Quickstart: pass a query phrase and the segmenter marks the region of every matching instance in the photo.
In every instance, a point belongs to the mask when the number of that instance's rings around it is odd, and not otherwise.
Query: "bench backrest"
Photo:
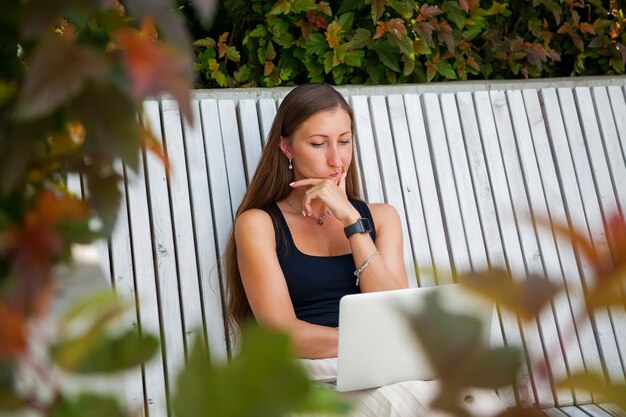
[[[582,290],[594,280],[588,264],[572,246],[533,226],[528,214],[570,224],[599,246],[606,246],[609,237],[602,216],[626,210],[626,77],[608,77],[532,82],[442,84],[387,87],[339,87],[354,108],[357,128],[356,153],[365,198],[370,202],[388,202],[395,206],[404,221],[405,257],[412,285],[429,286],[451,281],[449,271],[481,270],[488,266],[507,268],[519,279],[530,274],[546,275],[567,288],[536,321],[522,322],[512,315],[501,311],[496,335],[502,342],[525,347],[526,359],[516,387],[499,391],[506,403],[535,404],[542,407],[593,402],[589,392],[553,391],[549,381],[585,368],[601,368],[612,382],[625,382],[626,318],[623,308],[596,312],[592,323],[578,320]],[[154,417],[168,416],[168,400],[195,333],[202,332],[215,360],[227,360],[230,350],[223,314],[224,285],[218,260],[223,253],[235,212],[252,175],[279,101],[289,90],[218,90],[194,92],[195,125],[182,121],[176,103],[169,98],[145,102],[145,112],[157,137],[162,139],[172,167],[168,174],[155,156],[147,153],[137,175],[124,169],[127,180],[119,220],[107,252],[112,282],[117,291],[138,300],[137,316],[130,324],[162,336],[162,353],[142,369],[128,373],[126,390],[130,403]],[[549,375],[534,372],[537,364],[546,366]]]

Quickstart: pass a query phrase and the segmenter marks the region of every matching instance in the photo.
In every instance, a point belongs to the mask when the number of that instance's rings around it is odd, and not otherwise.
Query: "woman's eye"
[[[349,139],[343,139],[339,142],[342,144],[347,145],[351,143],[351,140]]]
[[[321,143],[312,143],[311,146],[313,146],[315,148],[319,148],[323,146],[325,144]]]

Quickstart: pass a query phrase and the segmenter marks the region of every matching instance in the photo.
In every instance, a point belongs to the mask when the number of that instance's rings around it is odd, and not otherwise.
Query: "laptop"
[[[428,297],[436,292],[441,307],[453,314],[473,315],[482,321],[484,344],[489,344],[492,317],[494,313],[493,304],[474,294],[457,284],[439,286],[358,294],[345,296],[340,300],[339,319],[339,333],[336,390],[340,392],[371,388],[408,380],[432,380],[435,375],[428,358],[421,346],[418,337],[410,327],[406,312],[418,313],[425,304]]]

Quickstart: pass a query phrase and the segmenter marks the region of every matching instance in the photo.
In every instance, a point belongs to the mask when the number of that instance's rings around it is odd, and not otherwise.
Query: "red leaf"
[[[596,31],[595,30],[591,24],[586,22],[584,22],[579,25],[579,30],[584,33],[593,34],[591,35],[596,35]]]
[[[378,39],[383,36],[384,32],[385,34],[387,30],[387,25],[385,22],[381,21],[380,20],[377,24],[375,35],[371,38],[374,39]]]
[[[189,89],[191,84],[189,64],[184,53],[172,45],[161,41],[156,41],[146,34],[128,29],[123,29],[117,32],[115,38],[123,51],[123,62],[131,83],[131,92],[134,99],[140,101],[146,96],[159,93],[163,90],[169,90],[178,101],[182,112],[188,120],[192,118]]]
[[[0,321],[0,360],[12,359],[24,352],[27,348],[26,331],[26,321],[23,313],[13,307],[7,302],[0,301],[0,317],[3,317]]]
[[[424,3],[420,9],[420,13],[423,17],[427,19],[429,18],[440,14],[443,13],[437,6],[430,6],[426,3]]]
[[[17,114],[21,119],[26,120],[34,119],[45,115],[77,94],[83,86],[86,80],[91,79],[104,80],[108,74],[109,68],[109,62],[102,53],[90,47],[76,45],[58,36],[54,35],[43,41],[29,61],[23,85],[18,102]]]
[[[407,37],[407,30],[402,19],[398,18],[395,18],[386,23],[387,31],[395,35],[399,39],[403,39]]]
[[[470,6],[468,0],[459,0],[460,8],[466,12],[467,12],[470,10]]]

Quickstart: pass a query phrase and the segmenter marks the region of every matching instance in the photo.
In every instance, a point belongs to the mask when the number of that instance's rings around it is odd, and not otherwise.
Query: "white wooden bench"
[[[506,268],[519,277],[537,273],[565,284],[567,288],[535,322],[523,323],[510,314],[501,314],[498,334],[507,343],[523,346],[526,360],[516,387],[498,392],[506,404],[537,405],[549,416],[597,416],[625,414],[609,404],[597,404],[589,393],[552,389],[550,381],[582,369],[603,369],[610,381],[624,383],[626,364],[626,316],[623,309],[597,311],[592,322],[576,322],[573,312],[580,308],[582,288],[592,279],[588,265],[569,245],[544,230],[535,230],[527,219],[530,212],[560,222],[568,222],[599,246],[607,245],[603,215],[626,212],[626,76],[553,80],[477,83],[473,82],[387,87],[339,87],[354,108],[357,128],[357,157],[365,198],[370,202],[388,202],[395,206],[403,219],[406,261],[412,285],[431,286],[449,281],[448,271],[481,270],[488,266]],[[194,127],[182,121],[176,103],[169,98],[145,102],[145,112],[157,136],[163,140],[172,168],[169,175],[155,156],[148,154],[137,176],[126,170],[127,181],[118,223],[107,253],[113,286],[121,293],[138,299],[138,310],[133,325],[162,336],[162,353],[142,369],[129,373],[126,389],[130,403],[151,417],[168,416],[168,399],[195,332],[202,331],[216,360],[227,360],[230,350],[223,314],[223,285],[218,258],[223,254],[235,211],[255,167],[278,103],[289,89],[196,91],[193,96]],[[532,364],[546,364],[550,379],[535,374]],[[574,340],[561,348],[560,343],[575,328]],[[435,276],[419,272],[434,269]]]

